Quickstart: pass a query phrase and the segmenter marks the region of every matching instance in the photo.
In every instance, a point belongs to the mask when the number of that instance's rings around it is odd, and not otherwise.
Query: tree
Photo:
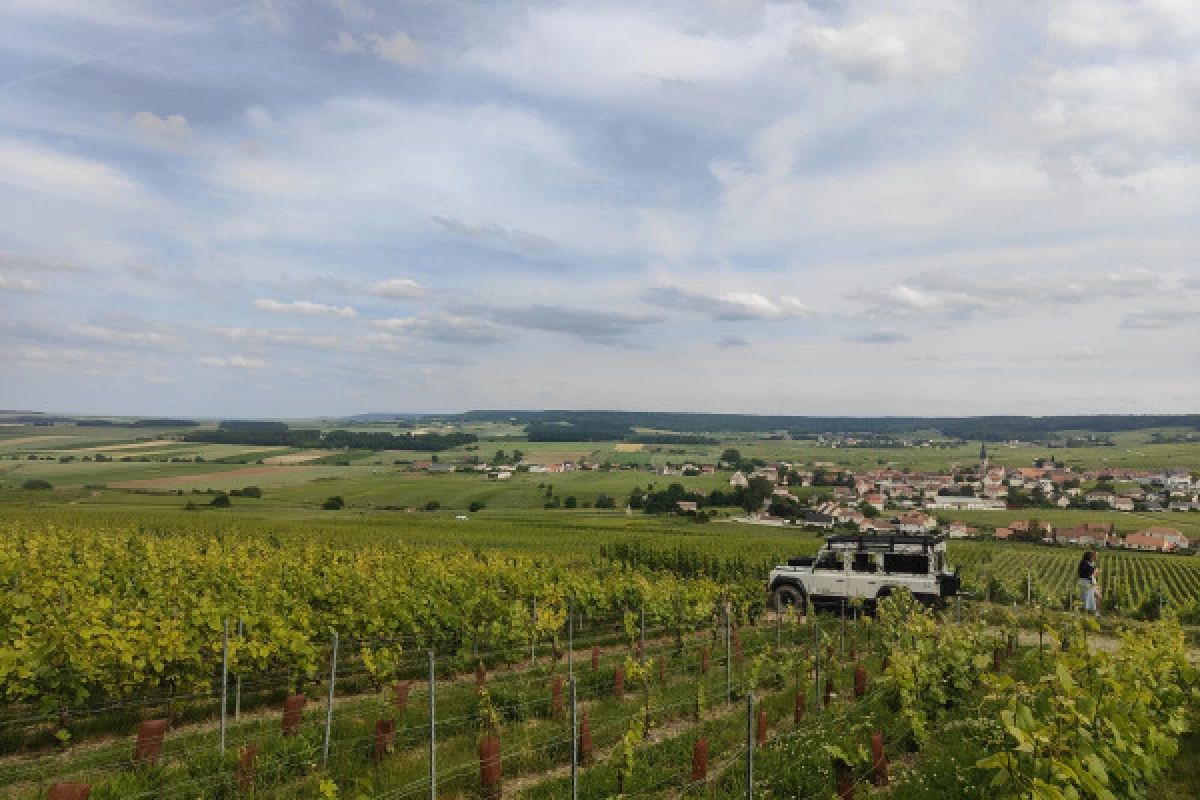
[[[485,508],[485,504],[480,501],[474,501],[469,504],[468,508],[469,512],[475,513]]]
[[[616,507],[616,503],[615,499],[610,497],[603,493],[600,493],[595,502],[595,508],[600,509],[611,509]]]
[[[578,504],[576,496],[571,495],[564,498],[563,503],[564,508],[572,509],[577,508]]]
[[[41,479],[32,479],[24,482],[21,488],[28,490],[48,490],[53,489],[53,485],[48,481]]]
[[[514,449],[512,453],[512,461],[515,463],[519,463],[523,458],[523,452],[519,450]]]
[[[741,464],[742,458],[739,450],[732,448],[728,448],[720,455],[720,461],[733,465]]]
[[[210,502],[210,506],[217,508],[227,508],[231,506],[231,502],[229,496],[223,493],[222,493],[215,496]]]
[[[493,463],[498,464],[505,463],[507,459],[507,455],[503,449],[499,449],[496,453],[494,457]]]
[[[869,519],[880,517],[880,511],[873,505],[864,501],[859,505],[859,509],[863,516]]]
[[[430,511],[430,512],[438,510],[441,508],[440,502],[435,500],[431,500],[426,503],[424,507],[426,511]]]
[[[325,510],[330,510],[334,511],[341,510],[345,504],[343,498],[340,496],[331,496],[325,500],[321,507]]]

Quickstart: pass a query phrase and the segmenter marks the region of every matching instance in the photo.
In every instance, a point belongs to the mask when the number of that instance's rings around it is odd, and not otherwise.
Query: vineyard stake
[[[532,600],[532,612],[531,635],[531,662],[536,663],[536,649],[537,633],[536,629],[537,621],[537,608],[536,595]]]
[[[957,624],[960,625],[962,624],[962,600],[961,595],[956,595],[956,614]]]
[[[574,620],[574,600],[571,596],[568,600],[569,605],[568,614],[568,676],[571,680],[573,686],[573,642]],[[572,714],[575,714],[573,709]]]
[[[845,643],[846,621],[846,615],[845,600],[841,598],[840,631],[839,647],[840,653],[839,657],[841,661],[845,662]]]
[[[327,765],[330,747],[334,697],[337,665],[338,645],[338,634],[336,630],[332,633],[332,643],[330,676],[322,756],[322,766]]]
[[[781,645],[781,620],[780,601],[777,593],[775,597],[776,625],[776,650],[779,650]]]
[[[814,676],[814,710],[820,710],[819,701],[820,671],[820,653],[819,630],[814,614],[813,629]]]
[[[1032,593],[1031,572],[1027,570],[1027,606],[1032,605]]]
[[[228,676],[229,625],[228,620],[223,620],[222,678],[221,695],[220,736],[220,753],[224,754],[226,746],[227,702]]]
[[[731,702],[731,634],[730,603],[727,597],[725,602],[726,640],[726,703]]]
[[[436,743],[435,712],[435,689],[436,685],[435,656],[434,650],[430,649],[429,654],[429,715],[430,721],[429,725],[430,739],[429,744],[430,766],[430,800],[436,800]]]
[[[746,754],[746,770],[745,775],[747,800],[751,800],[753,796],[752,780],[753,772],[754,726],[754,701],[753,690],[748,690],[747,695]]]
[[[235,722],[240,721],[241,690],[242,686],[242,678],[240,668],[236,676],[235,700],[234,715]],[[243,637],[244,631],[244,626],[242,618],[238,618],[238,623],[237,634],[239,643]]]
[[[646,665],[645,656],[645,615],[644,604],[640,606],[640,642],[639,647],[640,665],[643,669]]]
[[[578,800],[578,728],[576,682],[572,675],[570,679],[570,695],[571,703],[570,720],[572,745],[571,756],[571,800]]]

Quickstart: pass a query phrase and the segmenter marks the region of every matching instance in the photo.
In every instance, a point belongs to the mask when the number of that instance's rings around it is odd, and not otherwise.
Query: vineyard
[[[872,618],[775,615],[768,606],[761,577],[782,544],[795,552],[816,550],[819,540],[760,537],[734,543],[711,535],[601,536],[586,525],[559,535],[591,540],[591,547],[520,547],[553,534],[549,529],[498,526],[473,549],[445,537],[448,547],[415,546],[379,531],[350,536],[342,530],[205,524],[134,526],[58,518],[9,520],[0,529],[0,694],[0,783],[11,797],[40,798],[55,783],[91,784],[93,797],[233,797],[249,787],[271,797],[381,797],[452,796],[494,793],[482,777],[480,739],[496,740],[504,796],[569,797],[571,763],[580,797],[669,796],[704,787],[714,796],[739,796],[749,769],[759,796],[827,798],[839,775],[860,786],[874,779],[871,734],[880,733],[888,759],[918,750],[929,769],[955,758],[955,770],[987,784],[975,766],[1008,733],[963,718],[958,695],[995,703],[1020,694],[1016,685],[987,695],[996,636],[1004,629],[1039,629],[1052,643],[1005,674],[1024,687],[1065,655],[1055,646],[1076,619],[1056,613],[1073,589],[1077,551],[956,541],[952,555],[980,600],[951,608],[940,624],[912,605]],[[1196,568],[1190,559],[1108,552],[1101,557],[1106,602],[1123,610],[1148,601],[1174,609],[1196,600]],[[969,764],[939,733],[953,719],[978,735]],[[698,739],[705,739],[710,767],[699,779],[686,769]],[[747,731],[769,730],[755,757],[747,764]],[[1171,686],[1191,675],[1172,657]],[[871,688],[860,696],[853,690],[859,668]],[[1019,618],[1001,608],[1030,599]],[[893,788],[904,795],[929,775]],[[580,754],[581,730],[586,729],[590,754]],[[170,725],[155,737],[144,725]]]

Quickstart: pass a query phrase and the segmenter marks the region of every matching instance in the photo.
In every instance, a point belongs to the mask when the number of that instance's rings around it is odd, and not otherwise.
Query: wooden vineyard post
[[[481,782],[483,789],[483,796],[491,798],[500,796],[500,785],[502,774],[502,764],[500,754],[500,739],[494,735],[485,735],[480,741],[478,746],[481,772]]]
[[[617,700],[622,700],[624,697],[625,671],[623,667],[618,667],[614,669],[613,682],[613,689],[614,695]]]
[[[592,736],[590,728],[590,721],[589,712],[586,708],[583,712],[582,719],[580,726],[579,742],[580,762],[587,765],[591,762],[593,746]]]
[[[734,634],[735,656],[736,663],[740,665],[744,662],[743,645],[740,636],[740,631],[735,631]]]
[[[756,746],[761,747],[766,746],[768,734],[768,716],[766,710],[760,710],[758,714],[756,733]]]
[[[704,646],[702,653],[702,666],[701,664],[702,674],[707,675],[710,667],[710,650],[708,646]]]
[[[482,662],[477,665],[475,673],[476,684],[477,688],[482,688],[486,685],[487,679],[487,670],[484,664]]]
[[[824,690],[824,707],[828,708],[831,703],[834,687],[834,682],[832,676],[826,678]]]
[[[560,676],[553,679],[551,686],[552,710],[552,715],[556,717],[563,713],[564,709],[563,694],[563,680]]]
[[[47,800],[88,800],[91,790],[91,784],[64,782],[66,783],[56,783],[51,786],[47,795]]]
[[[253,789],[256,777],[256,765],[257,747],[253,745],[248,745],[241,748],[239,752],[239,762],[237,779],[239,791],[245,793]]]
[[[403,713],[407,707],[411,686],[411,680],[403,680],[395,683],[393,689],[393,702],[397,712]]]
[[[871,736],[871,747],[873,763],[873,782],[876,787],[884,787],[888,786],[888,767],[885,755],[882,734],[879,732],[873,732]]]
[[[166,733],[170,720],[164,719],[140,722],[138,729],[134,758],[134,763],[156,763],[161,754]]]
[[[282,724],[282,731],[285,736],[299,734],[301,725],[302,716],[307,700],[306,695],[298,694],[285,699]]]
[[[694,742],[693,754],[691,778],[692,782],[702,782],[707,780],[707,776],[709,749],[709,742],[707,738],[699,738]]]
[[[386,754],[392,751],[395,747],[396,729],[396,721],[391,719],[380,719],[375,723],[374,754],[376,763],[381,762]]]
[[[593,672],[599,671],[600,651],[599,646],[595,646],[592,648],[591,659],[591,668]]]
[[[799,725],[803,720],[806,703],[805,691],[799,690],[795,694],[794,717],[794,724]]]
[[[855,780],[853,770],[850,764],[839,758],[835,758],[833,762],[835,778],[837,786],[837,794],[838,800],[853,800],[855,796]]]
[[[660,683],[666,683],[666,658],[665,654],[661,654],[659,660],[659,677]]]
[[[866,669],[863,667],[857,667],[854,671],[854,691],[856,699],[861,699],[865,696],[867,689],[867,684],[868,678]]]

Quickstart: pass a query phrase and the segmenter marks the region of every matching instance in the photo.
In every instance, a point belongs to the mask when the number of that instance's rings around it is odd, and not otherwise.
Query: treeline
[[[1086,415],[1039,417],[1005,416],[962,417],[822,417],[615,411],[554,411],[477,410],[465,413],[461,418],[468,421],[515,422],[541,434],[543,426],[555,426],[561,430],[547,433],[567,436],[570,428],[591,433],[590,440],[613,440],[627,437],[635,427],[690,433],[754,433],[787,431],[794,437],[809,437],[820,433],[849,432],[880,435],[901,435],[936,429],[948,437],[975,440],[1042,439],[1066,431],[1092,431],[1107,433],[1169,427],[1190,427],[1200,430],[1200,415]],[[567,438],[547,438],[542,441],[567,441]]]
[[[225,422],[216,430],[200,431],[186,435],[184,441],[271,447],[277,446],[314,449],[351,449],[377,451],[386,450],[419,451],[441,451],[477,441],[477,435],[468,433],[412,433],[396,434],[385,432],[357,432],[338,430],[323,433],[314,429],[289,429],[285,423],[260,423],[256,425],[241,421],[228,421],[236,423],[227,427]]]
[[[715,489],[705,494],[695,494],[680,483],[672,483],[664,489],[655,491],[648,487],[645,491],[636,486],[632,491],[628,501],[631,508],[654,514],[677,513],[679,501],[697,502],[698,508],[740,507],[749,512],[760,510],[765,500],[773,495],[774,483],[764,478],[751,478],[747,487],[735,487],[731,490]]]
[[[632,430],[627,426],[618,424],[609,424],[603,421],[580,423],[562,419],[532,422],[526,425],[527,438],[531,442],[617,441],[622,441],[632,434]]]
[[[342,430],[335,430],[324,434],[325,447],[337,449],[353,449],[377,451],[384,450],[443,451],[459,446],[476,442],[479,438],[473,433],[415,433],[394,434],[386,432],[354,432]]]

